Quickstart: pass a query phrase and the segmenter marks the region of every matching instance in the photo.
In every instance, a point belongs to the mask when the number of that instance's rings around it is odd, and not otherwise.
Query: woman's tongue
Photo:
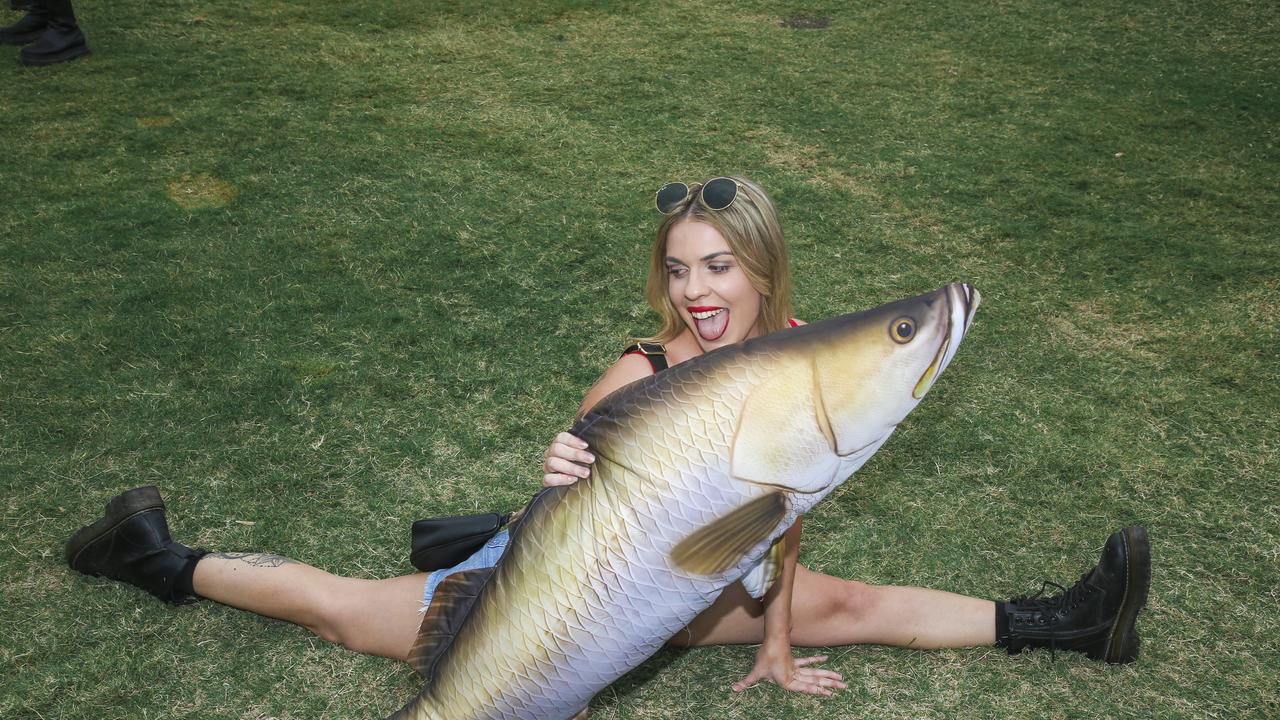
[[[711,317],[704,319],[700,319],[694,318],[694,322],[697,328],[699,334],[703,340],[712,341],[719,339],[724,333],[728,326],[730,313],[728,309],[724,309]]]

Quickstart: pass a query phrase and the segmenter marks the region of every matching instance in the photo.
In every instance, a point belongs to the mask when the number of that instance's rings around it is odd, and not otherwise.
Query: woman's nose
[[[707,289],[705,284],[698,273],[691,272],[684,289],[684,293],[687,299],[694,300],[707,294]]]

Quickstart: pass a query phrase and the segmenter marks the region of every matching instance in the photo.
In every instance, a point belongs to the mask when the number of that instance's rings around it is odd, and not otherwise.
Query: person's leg
[[[1135,620],[1145,605],[1150,587],[1150,549],[1146,529],[1136,525],[1110,535],[1098,563],[1069,588],[1057,586],[1062,592],[1054,597],[1039,593],[996,603],[939,591],[910,587],[873,586],[826,576],[798,566],[793,590],[792,639],[795,645],[825,646],[862,643],[874,643],[925,649],[985,645],[1005,647],[1011,655],[1033,647],[1076,651],[1109,663],[1127,663],[1137,659],[1140,643]],[[672,639],[672,644],[687,645],[760,643],[764,636],[762,604],[750,597],[740,583],[733,583],[712,606]]]
[[[27,14],[14,23],[0,28],[0,44],[24,45],[35,41],[44,33],[48,26],[48,10],[45,6],[44,0],[35,0],[23,8],[16,7],[13,9],[25,9]]]
[[[47,12],[47,25],[42,34],[19,52],[19,59],[24,65],[37,66],[49,65],[64,62],[84,55],[89,52],[84,36],[77,22],[70,0],[41,0]]]
[[[257,553],[232,553],[210,554],[172,541],[165,516],[165,506],[157,489],[148,485],[119,494],[108,502],[102,517],[77,531],[66,544],[66,560],[73,569],[85,574],[109,577],[138,587],[169,603],[182,604],[204,597],[242,609],[303,625],[322,637],[362,652],[406,661],[420,623],[419,609],[426,577],[423,573],[385,580],[363,580],[339,577],[276,555]]]
[[[816,647],[856,644],[878,644],[925,649],[995,644],[995,604],[989,601],[918,587],[877,586],[828,576],[800,566],[796,569],[792,605],[792,640],[795,645]],[[762,642],[764,629],[762,603],[750,597],[740,583],[733,583],[713,605],[673,639],[674,643],[685,645],[730,644],[752,644]]]
[[[406,661],[422,619],[420,611],[426,574],[421,573],[383,580],[367,580],[343,577],[280,556],[260,553],[213,553],[200,558],[195,568],[192,585],[197,595],[237,608],[304,626],[322,638],[358,652]]]

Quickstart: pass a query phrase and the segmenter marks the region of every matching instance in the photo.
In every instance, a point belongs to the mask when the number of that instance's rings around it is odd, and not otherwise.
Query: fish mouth
[[[919,379],[912,391],[912,397],[918,400],[924,397],[938,376],[950,362],[969,327],[981,299],[980,292],[966,283],[953,283],[945,288],[943,292],[947,302],[947,329],[932,360]]]

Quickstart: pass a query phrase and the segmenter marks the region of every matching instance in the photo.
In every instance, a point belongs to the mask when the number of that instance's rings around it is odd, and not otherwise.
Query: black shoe
[[[1007,617],[1007,635],[998,639],[997,644],[1006,646],[1011,656],[1028,647],[1043,647],[1083,652],[1091,658],[1117,664],[1131,662],[1138,657],[1140,641],[1136,628],[1136,617],[1146,603],[1150,584],[1150,550],[1145,527],[1135,526],[1117,532],[1109,537],[1098,564],[1069,589],[1046,581],[1035,595],[1014,598],[998,607]],[[1061,595],[1044,598],[1045,589],[1051,585],[1063,591]]]
[[[70,0],[44,0],[41,4],[47,16],[47,28],[37,39],[20,51],[20,60],[24,65],[41,66],[64,62],[89,53],[84,36],[79,27]]]
[[[29,66],[45,66],[68,61],[89,53],[83,33],[77,28],[65,30],[51,26],[37,39],[20,50],[20,63]]]
[[[136,586],[167,602],[177,605],[197,601],[200,597],[176,589],[179,576],[207,552],[172,542],[165,518],[163,501],[155,486],[145,486],[122,493],[109,501],[103,517],[76,532],[66,544],[66,560],[73,569],[88,575],[104,576]]]
[[[37,12],[33,10],[13,24],[0,28],[0,44],[23,45],[36,41],[45,32],[48,26],[48,17],[43,11]]]

